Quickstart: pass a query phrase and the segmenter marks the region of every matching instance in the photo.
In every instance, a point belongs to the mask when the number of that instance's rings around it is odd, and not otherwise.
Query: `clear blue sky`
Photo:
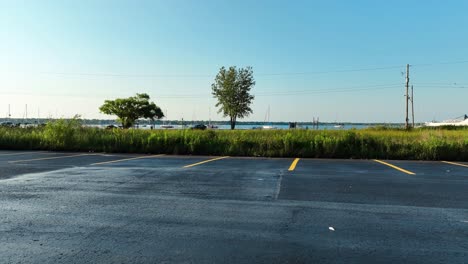
[[[28,103],[28,116],[65,116],[80,114],[86,118],[112,118],[99,113],[98,108],[105,99],[130,96],[138,92],[147,92],[168,115],[169,119],[208,119],[210,108],[212,120],[223,120],[222,116],[216,114],[215,101],[211,96],[211,84],[220,66],[252,66],[257,84],[252,90],[256,97],[253,106],[254,114],[245,120],[264,121],[269,104],[271,121],[309,121],[316,116],[325,121],[380,122],[404,122],[404,71],[406,63],[411,64],[411,81],[415,89],[416,122],[456,117],[468,112],[468,1],[346,1],[272,1],[172,0],[160,1],[76,0],[38,1],[0,0],[0,117],[6,116],[10,103],[12,116],[22,117]]]

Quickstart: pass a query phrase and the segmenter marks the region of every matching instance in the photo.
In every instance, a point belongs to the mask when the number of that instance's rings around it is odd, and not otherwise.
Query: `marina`
[[[0,264],[217,264],[468,264],[468,35],[468,0],[439,1],[314,1],[306,0],[284,1],[163,1],[95,1],[0,1],[0,144]]]

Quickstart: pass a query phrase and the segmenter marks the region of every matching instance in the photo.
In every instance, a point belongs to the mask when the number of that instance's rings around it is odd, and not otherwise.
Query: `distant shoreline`
[[[202,123],[202,124],[206,124],[210,123],[216,125],[229,125],[229,121],[215,120],[183,120],[185,121],[177,120],[158,120],[154,121],[146,120],[139,120],[138,124],[145,125],[161,125],[165,123],[170,123],[176,125],[186,125]],[[394,123],[390,122],[386,123],[382,122],[336,122],[320,121],[319,124],[337,125],[338,124],[350,125],[379,126],[403,126],[405,123]],[[61,118],[0,118],[0,122],[5,122],[9,121],[15,123],[46,123],[49,121],[58,120]],[[259,126],[267,124],[272,125],[276,125],[280,126],[289,125],[290,122],[284,121],[269,122],[259,121],[237,121],[236,125],[248,125]],[[81,119],[82,123],[86,125],[105,125],[118,124],[118,122],[114,119]],[[308,126],[313,126],[314,124],[311,120],[310,122],[302,121],[290,121],[293,123],[297,123],[297,125]],[[70,120],[72,118],[63,118],[66,120]]]

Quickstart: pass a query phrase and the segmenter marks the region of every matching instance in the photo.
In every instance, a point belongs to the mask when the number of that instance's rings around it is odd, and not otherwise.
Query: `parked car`
[[[191,129],[198,130],[204,130],[208,127],[206,125],[202,124],[198,124],[194,125]]]
[[[18,125],[16,125],[12,122],[8,121],[4,121],[6,122],[1,122],[0,125],[2,127],[14,127]]]

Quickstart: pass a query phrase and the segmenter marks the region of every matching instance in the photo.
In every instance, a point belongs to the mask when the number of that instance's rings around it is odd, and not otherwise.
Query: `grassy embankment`
[[[416,129],[409,131],[394,129],[375,129],[332,131],[300,130],[293,131],[287,130],[265,131],[246,130],[226,131],[160,130],[106,130],[94,128],[82,128],[77,120],[68,121],[60,120],[41,128],[0,128],[0,149],[19,150],[91,151],[98,152],[149,153],[208,155],[250,156],[281,157],[339,158],[372,159],[370,158],[390,159],[451,160],[468,160],[468,129]]]

